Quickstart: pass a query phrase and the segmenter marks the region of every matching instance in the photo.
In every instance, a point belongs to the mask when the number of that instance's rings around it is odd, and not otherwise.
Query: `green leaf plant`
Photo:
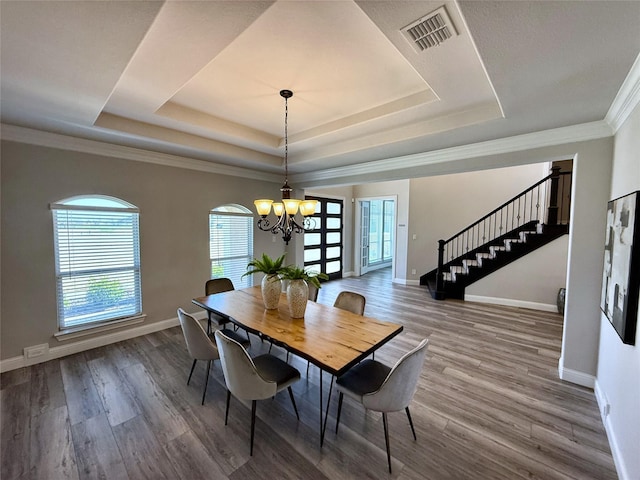
[[[305,270],[304,268],[294,265],[290,265],[283,268],[280,274],[282,279],[289,280],[296,280],[300,279],[305,280],[308,284],[312,284],[317,288],[321,288],[320,281],[318,280],[328,280],[329,276],[324,273],[311,270]]]

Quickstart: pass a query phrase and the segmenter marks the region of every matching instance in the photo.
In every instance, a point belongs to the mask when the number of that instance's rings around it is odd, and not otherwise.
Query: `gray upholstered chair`
[[[317,302],[317,301],[319,290],[316,286],[311,283],[308,283],[308,298],[310,301]]]
[[[233,283],[229,278],[212,278],[205,283],[205,295],[210,295],[235,290]],[[207,332],[210,336],[213,336],[213,330],[212,325],[213,321],[216,321],[218,325],[224,325],[230,321],[228,319],[221,317],[210,311],[207,311],[208,315]],[[234,326],[234,331],[225,329],[226,333],[245,347],[249,347],[251,344],[248,333],[247,333],[245,338],[235,332],[238,326]]]
[[[366,302],[366,298],[362,295],[354,292],[346,291],[341,291],[335,301],[333,306],[341,309],[346,310],[359,315],[364,315],[364,311]]]
[[[187,385],[189,384],[198,359],[208,361],[207,366],[204,390],[202,400],[202,404],[204,404],[209,377],[209,374],[212,361],[219,358],[218,350],[215,344],[210,338],[203,327],[197,319],[180,308],[177,311],[188,351],[193,360],[192,367],[188,378]]]
[[[232,281],[228,278],[212,278],[206,282],[205,287],[205,295],[209,295],[223,292],[227,291],[231,291],[235,289]]]
[[[339,394],[338,409],[336,419],[336,433],[337,435],[344,394],[353,398],[369,410],[382,412],[389,472],[392,472],[387,417],[387,413],[405,409],[414,438],[417,439],[409,409],[409,405],[415,393],[420,375],[424,362],[428,340],[424,339],[417,347],[407,353],[391,368],[375,360],[366,360],[355,366],[337,379],[336,384]]]
[[[299,417],[292,390],[290,385],[300,379],[300,372],[289,364],[274,356],[267,354],[261,355],[252,359],[242,345],[228,336],[223,331],[217,330],[215,335],[227,389],[227,395],[225,417],[225,426],[227,423],[231,393],[240,400],[252,400],[251,425],[250,454],[252,456],[257,401],[272,397],[278,392],[287,388],[297,419]]]
[[[211,278],[205,284],[205,295],[210,295],[223,292],[235,290],[233,283],[229,278]],[[215,320],[220,326],[230,321],[227,319],[219,316],[211,312],[208,312],[208,327],[207,329],[208,333],[212,333],[212,322]]]
[[[364,315],[364,311],[366,302],[366,298],[362,295],[354,292],[346,291],[341,291],[334,302],[334,307],[349,311],[352,313],[359,315]],[[307,368],[306,372],[308,376],[310,362],[307,362]],[[311,291],[310,289],[309,298],[311,301]],[[317,289],[315,294],[317,299]]]

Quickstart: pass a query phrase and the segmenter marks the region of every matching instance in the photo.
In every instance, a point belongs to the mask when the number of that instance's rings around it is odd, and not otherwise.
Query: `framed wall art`
[[[640,285],[640,216],[638,210],[640,190],[608,202],[607,220],[601,302],[601,308],[617,333],[625,344],[635,345]]]

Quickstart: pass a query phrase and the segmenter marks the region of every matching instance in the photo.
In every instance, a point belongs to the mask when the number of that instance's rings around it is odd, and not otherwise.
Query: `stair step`
[[[462,261],[464,267],[467,273],[468,273],[468,268],[471,266],[479,266],[480,264],[478,260],[474,260],[466,259]]]
[[[487,259],[491,259],[494,257],[489,253],[477,253],[476,255],[478,268],[483,266],[483,260]]]
[[[511,251],[512,245],[515,244],[521,244],[525,243],[525,241],[521,239],[505,239],[504,242],[504,246],[505,244],[506,251]]]
[[[496,252],[501,251],[505,251],[507,250],[506,246],[490,246],[489,248],[491,255],[492,253],[492,258],[496,256]]]
[[[533,231],[521,231],[519,234],[521,241],[522,239],[525,243],[528,235],[535,235],[539,232]]]

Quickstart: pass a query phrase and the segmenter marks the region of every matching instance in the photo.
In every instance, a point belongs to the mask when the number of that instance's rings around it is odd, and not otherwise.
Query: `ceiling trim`
[[[640,53],[636,59],[622,85],[619,90],[606,115],[605,119],[612,128],[615,134],[621,126],[640,102]]]
[[[173,167],[258,180],[270,181],[278,183],[282,180],[282,175],[262,172],[254,170],[193,159],[185,157],[118,145],[32,129],[3,123],[0,127],[0,138],[4,140],[66,150],[111,157],[128,160],[137,161]]]
[[[308,173],[299,174],[291,176],[291,181],[303,187],[305,182],[331,180],[340,177],[362,175],[423,166],[491,155],[495,155],[563,144],[609,137],[614,134],[611,127],[605,120],[526,134],[427,152],[348,166],[329,169]]]

